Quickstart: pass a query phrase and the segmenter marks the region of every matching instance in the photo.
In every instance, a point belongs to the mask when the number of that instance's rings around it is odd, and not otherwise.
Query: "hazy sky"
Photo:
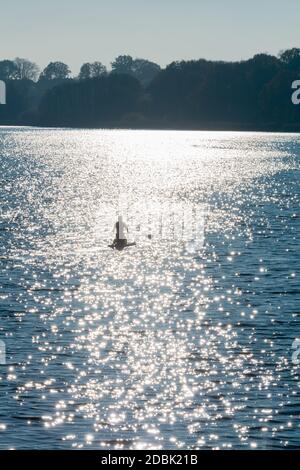
[[[24,57],[36,61],[42,68],[51,60],[61,60],[69,64],[73,72],[77,73],[81,64],[86,61],[99,60],[108,66],[113,58],[124,53],[153,60],[163,66],[174,60],[197,58],[232,60],[246,59],[258,52],[267,52],[277,54],[279,50],[296,46],[300,47],[300,0],[252,0],[248,2],[240,0],[69,0],[0,0],[0,59],[7,58]]]

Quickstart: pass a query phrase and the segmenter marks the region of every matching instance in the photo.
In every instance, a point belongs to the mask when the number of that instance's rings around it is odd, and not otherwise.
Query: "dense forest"
[[[0,60],[0,79],[6,83],[7,95],[7,105],[0,105],[0,125],[33,125],[50,126],[148,128],[221,129],[300,131],[300,107],[292,103],[292,82],[300,79],[300,49],[294,48],[280,53],[278,57],[266,54],[259,54],[248,60],[237,62],[210,61],[202,59],[198,60],[174,62],[163,69],[158,65],[145,59],[135,59],[127,55],[118,56],[112,63],[110,72],[101,62],[87,63],[83,64],[78,75],[72,78],[69,66],[61,62],[52,62],[41,72],[36,64],[26,59]]]

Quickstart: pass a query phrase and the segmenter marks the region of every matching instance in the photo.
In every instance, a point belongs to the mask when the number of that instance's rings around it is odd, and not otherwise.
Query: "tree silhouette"
[[[95,78],[99,77],[104,74],[107,73],[106,67],[100,62],[95,61],[97,62],[89,63],[84,63],[81,67],[80,72],[78,78],[81,80]]]
[[[146,86],[149,85],[152,80],[157,76],[161,69],[159,65],[153,62],[143,59],[136,59],[134,60],[133,69],[133,76],[139,80]]]
[[[128,55],[119,55],[112,64],[112,72],[117,73],[128,74],[133,76],[140,81],[143,85],[147,86],[160,71],[161,70],[159,65],[155,63],[145,59],[134,59]]]
[[[112,71],[117,73],[124,74],[132,74],[133,62],[133,58],[129,55],[120,55],[111,63],[112,69]]]
[[[40,80],[62,80],[66,79],[70,76],[71,72],[70,68],[65,63],[61,62],[50,62],[47,66],[42,72],[40,76]]]
[[[27,59],[19,58],[15,58],[14,62],[17,68],[17,74],[16,78],[19,79],[28,79],[34,81],[36,81],[38,77],[39,73],[39,67],[35,63],[30,61]]]
[[[296,70],[300,70],[300,49],[298,48],[294,48],[287,50],[280,53],[280,59],[282,63],[291,68]]]
[[[4,60],[0,61],[0,80],[5,80],[3,81],[9,80],[16,79],[18,75],[18,71],[17,66],[14,61],[8,60]]]

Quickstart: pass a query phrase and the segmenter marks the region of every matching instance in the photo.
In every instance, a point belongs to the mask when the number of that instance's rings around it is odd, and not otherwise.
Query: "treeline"
[[[24,59],[6,60],[0,61],[0,79],[7,83],[7,105],[0,107],[0,124],[21,124],[55,126],[162,128],[281,130],[286,131],[300,131],[300,107],[291,104],[292,82],[300,78],[300,49],[295,48],[280,53],[278,57],[266,54],[258,54],[249,60],[237,62],[210,61],[205,60],[173,62],[164,69],[152,62],[144,59],[134,59],[129,55],[118,56],[112,64],[109,72],[101,62],[84,63],[77,77],[71,77],[71,71],[66,63],[52,62],[41,73],[36,64]]]

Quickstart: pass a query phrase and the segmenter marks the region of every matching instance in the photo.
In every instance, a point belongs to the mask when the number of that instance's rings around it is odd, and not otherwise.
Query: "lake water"
[[[294,340],[299,337],[300,291],[299,279],[300,199],[300,136],[291,134],[155,131],[81,130],[20,128],[0,128],[0,337],[2,348],[0,371],[0,449],[131,449],[300,448],[300,379]],[[113,226],[119,214],[128,225],[128,239],[137,241],[137,246],[118,252],[107,247],[114,237]]]

